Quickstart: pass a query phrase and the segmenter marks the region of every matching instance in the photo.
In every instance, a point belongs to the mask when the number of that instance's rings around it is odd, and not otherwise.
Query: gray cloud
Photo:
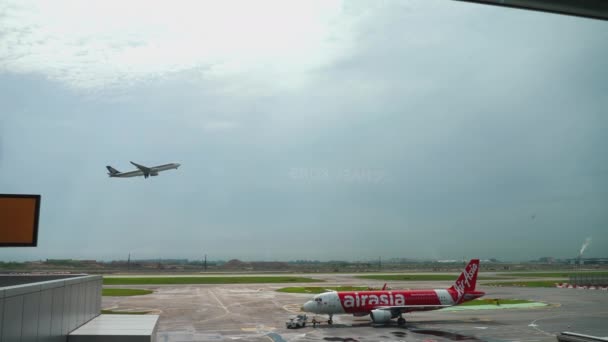
[[[607,107],[606,23],[569,17],[448,2],[371,3],[347,2],[341,22],[348,22],[353,47],[334,61],[308,70],[300,85],[268,87],[268,80],[260,83],[258,71],[219,79],[202,79],[200,67],[167,74],[154,81],[84,93],[44,79],[43,75],[4,74],[0,76],[1,98],[8,115],[2,118],[4,155],[0,169],[0,188],[4,192],[43,193],[40,245],[37,249],[0,251],[3,258],[62,257],[118,258],[132,252],[139,257],[177,256],[194,258],[203,253],[219,258],[278,259],[357,259],[382,257],[491,257],[519,259],[543,256],[574,257],[586,235],[595,237],[586,255],[599,256],[608,246],[606,205],[608,198],[608,183],[602,171],[608,168],[604,139],[608,123],[604,112]],[[109,179],[103,174],[106,163],[125,170],[130,160],[151,164],[175,161],[184,164],[180,170],[152,179]]]

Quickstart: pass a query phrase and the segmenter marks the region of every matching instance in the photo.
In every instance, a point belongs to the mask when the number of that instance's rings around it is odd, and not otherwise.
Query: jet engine
[[[371,318],[372,319],[374,323],[386,323],[391,320],[392,316],[391,312],[387,310],[372,310],[370,314]]]
[[[158,176],[158,172],[156,171],[152,171],[151,173],[150,171],[150,176]]]

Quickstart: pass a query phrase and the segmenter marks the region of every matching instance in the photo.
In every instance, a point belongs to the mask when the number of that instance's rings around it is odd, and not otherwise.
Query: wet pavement
[[[394,321],[389,325],[373,325],[368,317],[334,316],[334,323],[331,327],[325,323],[313,328],[310,324],[300,329],[286,329],[284,323],[288,316],[296,313],[299,308],[312,295],[280,293],[273,290],[283,286],[279,284],[237,284],[233,285],[202,285],[122,286],[130,288],[146,288],[155,290],[155,294],[133,297],[103,297],[103,309],[128,309],[140,311],[149,310],[160,314],[157,337],[157,342],[214,341],[362,341],[511,341],[523,342],[556,341],[555,335],[565,330],[598,336],[608,336],[608,291],[547,288],[477,287],[487,293],[486,297],[522,299],[545,302],[551,305],[542,307],[489,310],[435,311],[408,314],[404,316],[407,320],[406,327],[398,327]],[[395,282],[390,284],[394,288],[446,288],[452,282]],[[360,284],[362,280],[340,276],[340,284]],[[382,282],[366,281],[366,285],[382,286]],[[327,318],[317,314],[317,320],[325,322]],[[322,283],[328,287],[334,283]],[[328,281],[335,280],[336,276],[332,276]]]

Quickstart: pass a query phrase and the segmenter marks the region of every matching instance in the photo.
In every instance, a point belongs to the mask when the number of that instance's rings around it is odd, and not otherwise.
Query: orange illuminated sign
[[[18,247],[37,246],[38,227],[40,203],[40,195],[20,195],[0,194],[0,247]]]

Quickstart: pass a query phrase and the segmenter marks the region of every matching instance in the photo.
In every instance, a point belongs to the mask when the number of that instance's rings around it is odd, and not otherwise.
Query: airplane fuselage
[[[313,313],[324,314],[346,314],[361,315],[368,314],[373,310],[380,308],[391,307],[402,307],[399,311],[403,313],[415,311],[424,311],[435,310],[455,305],[460,303],[478,298],[484,295],[482,291],[468,292],[459,300],[457,291],[447,289],[434,289],[432,290],[408,290],[386,291],[351,291],[329,292],[318,295],[312,300],[305,303],[303,307],[304,311]]]
[[[138,169],[133,171],[125,172],[119,172],[109,166],[107,167],[109,171],[108,174],[109,177],[120,178],[126,178],[143,176],[147,178],[149,176],[157,176],[159,172],[175,169],[177,170],[182,164],[176,163],[172,163],[160,165],[148,168],[138,164],[132,163],[138,167]]]
[[[475,290],[477,276],[479,268],[479,259],[472,259],[468,264],[452,286],[446,289],[406,290],[354,291],[331,291],[317,295],[303,305],[301,310],[312,313],[329,315],[328,323],[332,325],[332,315],[337,314],[351,314],[355,316],[363,316],[369,314],[374,323],[387,323],[392,319],[398,317],[398,325],[406,324],[402,314],[415,311],[425,311],[436,310],[460,304],[483,296],[484,292]]]

